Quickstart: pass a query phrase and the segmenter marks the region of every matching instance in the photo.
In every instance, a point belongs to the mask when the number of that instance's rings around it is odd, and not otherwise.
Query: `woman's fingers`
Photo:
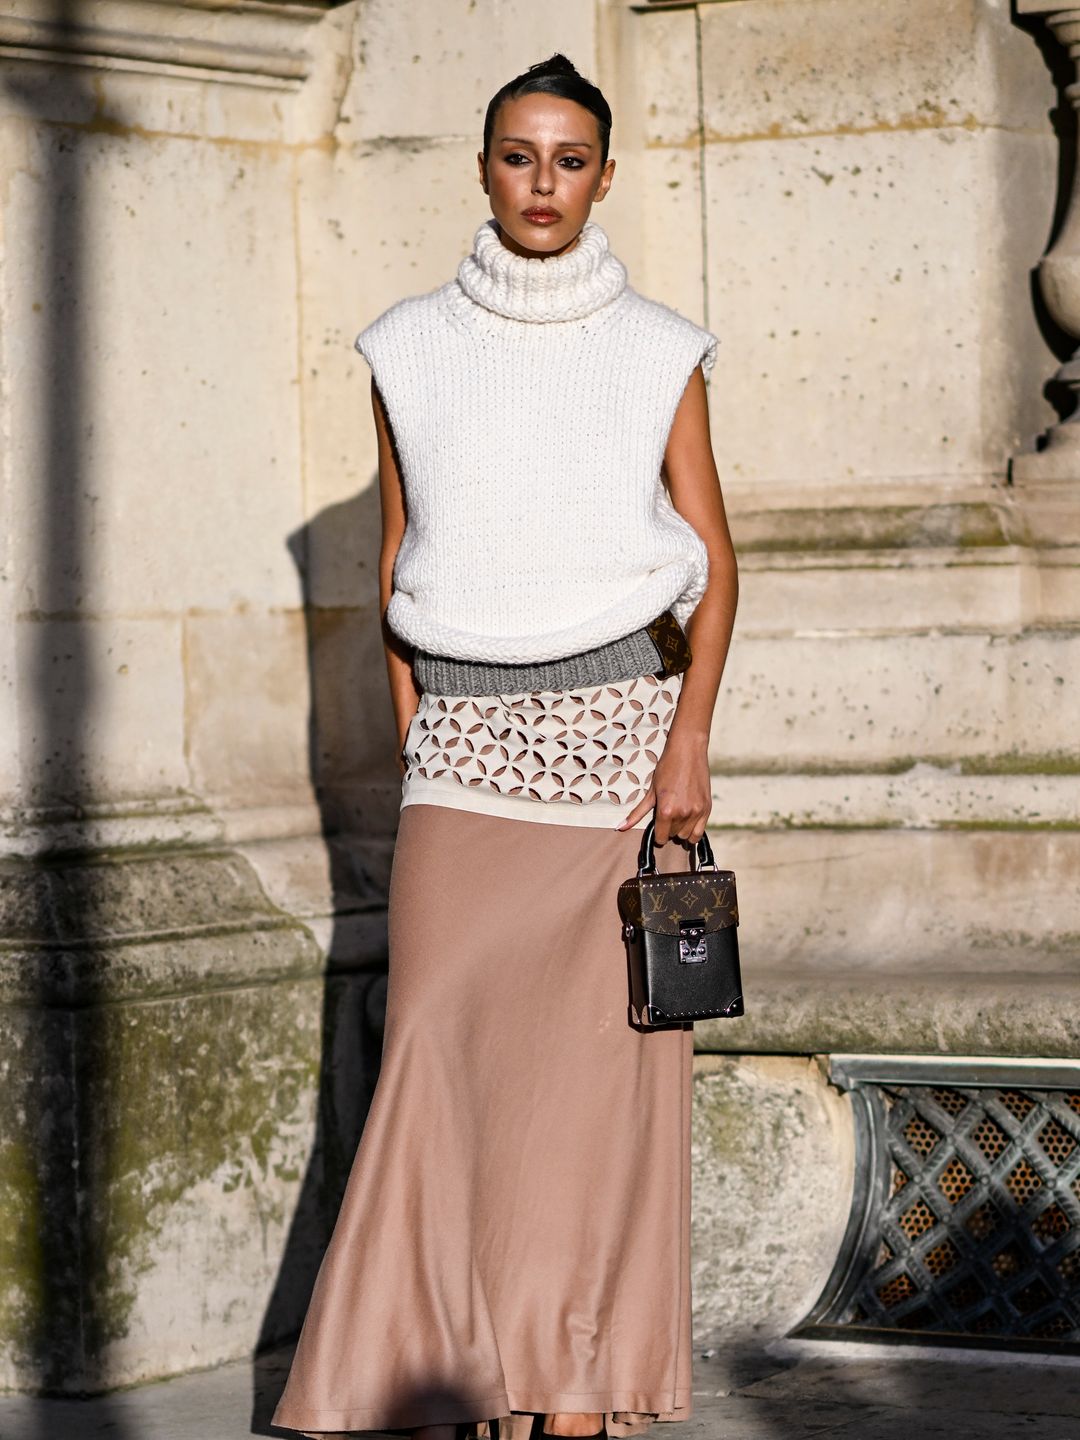
[[[674,838],[682,839],[694,845],[705,831],[711,808],[711,797],[705,805],[680,800],[670,793],[662,792],[658,798],[654,782],[616,829],[623,830],[630,828],[655,807],[654,843],[659,846]]]
[[[702,812],[699,808],[680,805],[673,800],[662,797],[656,802],[655,829],[655,843],[659,845],[664,844],[669,839],[689,840],[698,825],[703,829],[708,812]]]
[[[660,845],[670,838],[680,839],[694,845],[705,830],[710,810],[679,805],[674,801],[662,797],[656,804],[655,843]]]
[[[651,785],[647,792],[620,824],[616,828],[621,831],[631,827],[651,810],[655,802],[655,793]]]

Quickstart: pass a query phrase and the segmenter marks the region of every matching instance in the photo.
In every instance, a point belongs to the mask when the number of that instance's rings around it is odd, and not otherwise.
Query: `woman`
[[[315,1437],[394,1427],[429,1440],[453,1440],[456,1427],[523,1440],[531,1426],[554,1436],[631,1435],[691,1413],[689,1186],[690,1024],[649,1031],[629,1022],[626,963],[616,912],[616,885],[634,873],[640,831],[654,811],[659,869],[684,869],[711,811],[708,734],[737,604],[736,568],[709,439],[705,384],[716,337],[633,291],[590,212],[612,185],[608,104],[562,55],[504,85],[488,108],[479,178],[493,210],[454,281],[392,307],[356,339],[372,370],[383,518],[380,588],[389,681],[401,744],[402,802],[389,899],[390,972],[382,1070],[334,1233],[323,1263],[275,1423]],[[663,649],[689,637],[694,662],[664,663]]]

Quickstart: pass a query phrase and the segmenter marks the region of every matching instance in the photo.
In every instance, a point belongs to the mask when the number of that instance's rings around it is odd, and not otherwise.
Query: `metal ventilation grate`
[[[1080,1344],[1080,1089],[1069,1091],[878,1083],[858,1088],[860,1183],[843,1253],[821,1303],[800,1332],[904,1332],[1016,1342],[1038,1349]]]

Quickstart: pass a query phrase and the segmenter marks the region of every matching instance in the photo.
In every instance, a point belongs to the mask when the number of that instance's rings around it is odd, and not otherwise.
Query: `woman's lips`
[[[531,209],[523,212],[523,217],[533,223],[544,225],[551,225],[562,219],[561,212],[545,209]]]

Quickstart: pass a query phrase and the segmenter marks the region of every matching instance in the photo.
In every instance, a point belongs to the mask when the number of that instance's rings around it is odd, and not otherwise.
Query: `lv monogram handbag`
[[[708,837],[703,835],[690,855],[691,867],[685,872],[656,873],[653,817],[642,834],[637,874],[618,886],[618,907],[628,951],[631,1011],[636,1022],[648,1026],[682,1023],[701,1019],[738,1017],[744,1013],[737,937],[738,915],[734,872],[717,869]]]

